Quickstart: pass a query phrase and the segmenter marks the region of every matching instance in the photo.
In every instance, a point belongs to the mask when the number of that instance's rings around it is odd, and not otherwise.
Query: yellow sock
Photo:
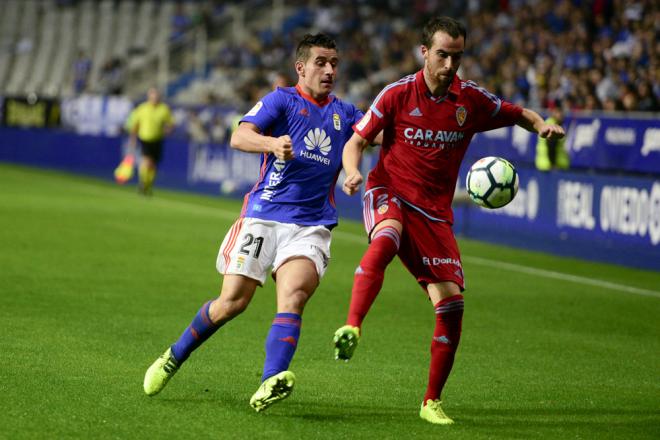
[[[148,187],[150,188],[152,187],[155,180],[156,173],[156,169],[154,168],[150,168],[147,170],[145,182]]]
[[[156,169],[149,166],[143,163],[140,167],[139,172],[140,182],[142,187],[145,192],[150,192],[154,182],[156,174]]]
[[[146,183],[146,181],[148,169],[147,165],[145,163],[141,163],[139,167],[139,180],[142,187],[144,187]]]

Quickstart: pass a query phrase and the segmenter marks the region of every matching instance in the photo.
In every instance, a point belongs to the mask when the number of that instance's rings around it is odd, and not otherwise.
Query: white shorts
[[[315,264],[319,278],[323,276],[327,267],[330,256],[331,231],[324,226],[300,226],[293,224],[283,223],[252,218],[239,218],[229,230],[220,247],[216,263],[217,270],[222,274],[238,274],[257,280],[263,285],[270,267],[274,273],[284,262],[293,257],[305,257],[309,259]]]

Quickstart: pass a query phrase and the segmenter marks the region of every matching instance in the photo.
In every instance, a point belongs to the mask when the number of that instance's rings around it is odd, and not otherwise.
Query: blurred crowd
[[[654,0],[412,0],[335,0],[334,2],[300,1],[286,2],[293,12],[284,18],[280,28],[262,29],[246,43],[225,46],[214,59],[215,69],[225,70],[248,69],[253,73],[248,81],[238,81],[236,89],[247,106],[269,90],[276,82],[293,84],[293,54],[296,42],[304,33],[322,31],[336,36],[341,58],[337,94],[365,108],[385,85],[419,69],[421,62],[419,43],[422,26],[432,15],[450,15],[463,21],[467,27],[467,48],[459,76],[476,82],[505,99],[533,108],[561,107],[565,110],[595,110],[641,112],[660,111],[660,86],[658,82],[660,42],[660,4]],[[275,2],[254,0],[245,5],[250,8],[269,8]]]

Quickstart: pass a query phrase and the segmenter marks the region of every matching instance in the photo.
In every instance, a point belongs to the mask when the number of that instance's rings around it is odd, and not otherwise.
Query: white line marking
[[[495,261],[473,256],[463,256],[465,261],[485,266],[538,276],[581,284],[588,285],[645,296],[660,298],[660,292],[623,285],[606,281],[553,271],[525,266],[511,263]]]
[[[510,263],[491,260],[475,256],[463,255],[462,259],[467,262],[484,266],[553,279],[598,287],[650,297],[660,298],[660,292],[656,291],[633,287],[606,281],[574,275]],[[332,237],[366,245],[366,237],[351,233],[342,231],[334,231]]]
[[[467,262],[484,266],[553,279],[579,284],[592,286],[649,297],[660,298],[660,292],[651,290],[633,287],[606,281],[526,266],[511,263],[496,261],[469,255],[463,255],[462,259]],[[239,217],[240,211],[233,212],[229,210],[182,201],[154,197],[154,199],[146,201],[148,203],[173,206],[191,213],[208,214],[228,220],[234,220]],[[333,238],[367,246],[366,236],[345,231],[333,230]],[[100,193],[107,193],[107,188],[89,184],[88,189],[92,187]],[[80,182],[75,182],[81,186],[86,185]]]

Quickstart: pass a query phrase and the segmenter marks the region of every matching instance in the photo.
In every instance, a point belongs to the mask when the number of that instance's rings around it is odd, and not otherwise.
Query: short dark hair
[[[331,37],[322,33],[316,34],[306,34],[298,45],[296,52],[296,61],[307,61],[310,55],[310,47],[322,47],[328,49],[337,49],[335,40]]]
[[[439,31],[443,32],[455,39],[461,36],[466,40],[466,29],[464,25],[458,21],[450,17],[444,16],[438,16],[440,17],[435,17],[429,20],[423,28],[421,44],[429,48],[432,46],[434,34]]]

